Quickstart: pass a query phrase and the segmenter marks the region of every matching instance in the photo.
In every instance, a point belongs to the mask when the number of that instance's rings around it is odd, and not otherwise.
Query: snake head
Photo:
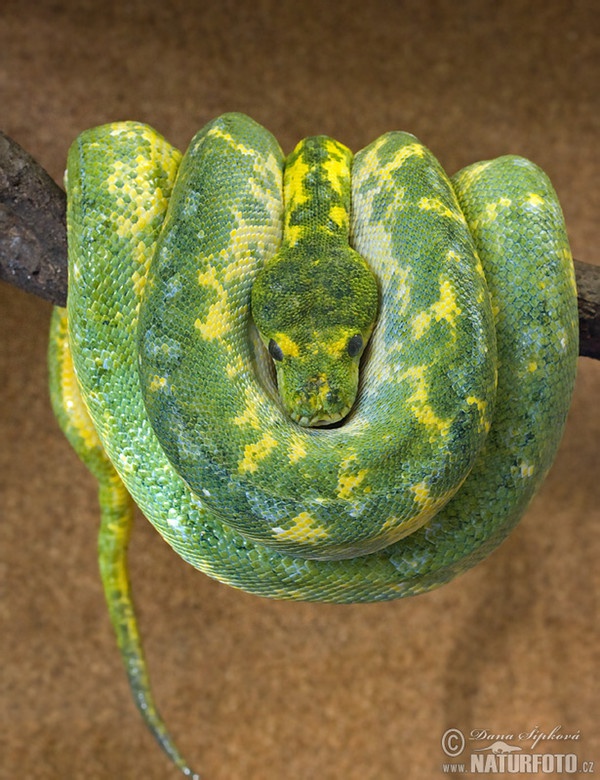
[[[295,340],[284,333],[275,333],[267,345],[275,364],[279,394],[289,416],[300,425],[313,427],[334,423],[344,418],[353,406],[357,394],[359,373],[359,361],[366,342],[362,334],[338,327],[305,334],[300,333]]]
[[[364,260],[348,246],[324,254],[307,252],[305,246],[302,252],[282,251],[257,274],[252,291],[252,312],[255,324],[274,362],[280,398],[289,417],[301,426],[322,426],[342,420],[352,408],[358,392],[360,359],[373,329],[377,313],[378,301],[377,281]]]

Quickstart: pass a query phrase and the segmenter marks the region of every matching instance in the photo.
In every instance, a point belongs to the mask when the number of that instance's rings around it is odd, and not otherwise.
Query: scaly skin
[[[341,428],[317,432],[292,424],[253,369],[248,337],[251,288],[261,266],[269,278],[276,274],[287,297],[294,275],[287,270],[286,252],[297,229],[290,218],[298,213],[294,199],[288,200],[288,218],[283,218],[282,185],[283,158],[272,135],[241,115],[226,115],[201,130],[183,158],[149,270],[139,317],[139,365],[143,399],[150,424],[171,464],[206,508],[248,539],[293,556],[321,560],[356,557],[385,547],[422,525],[452,497],[466,476],[486,436],[486,427],[495,392],[495,343],[491,309],[473,242],[448,179],[429,153],[408,134],[389,136],[387,156],[398,162],[401,171],[412,170],[411,182],[400,189],[378,160],[375,146],[355,157],[352,180],[356,200],[374,197],[376,209],[391,196],[390,216],[375,214],[371,225],[369,203],[354,214],[355,249],[368,261],[381,286],[382,311],[360,398]],[[407,212],[415,243],[396,236],[393,202],[399,191],[417,204],[432,193],[432,208],[415,207]],[[403,301],[408,269],[407,249],[418,254],[422,272],[434,281],[409,301]],[[317,311],[328,313],[330,291],[341,283],[317,273],[313,297]],[[87,188],[91,171],[110,180],[112,163],[105,149],[100,162],[91,146],[85,165]],[[322,354],[329,352],[329,322],[323,321],[311,344]],[[405,303],[415,315],[415,336],[407,341]],[[374,296],[368,294],[362,318],[362,327],[369,330]],[[366,269],[359,263],[359,277],[343,280],[360,290]],[[284,335],[286,350],[297,337],[295,323]],[[337,168],[321,164],[321,172],[337,178]],[[310,233],[311,211],[299,230]],[[304,381],[314,384],[314,366],[310,366]],[[111,255],[124,253],[111,237]],[[117,232],[129,235],[129,220]],[[333,362],[328,354],[324,374]],[[133,153],[122,151],[119,162]],[[111,206],[97,205],[102,214]],[[277,260],[282,245],[284,261]]]
[[[211,122],[194,138],[184,158],[149,127],[135,123],[108,125],[85,132],[70,149],[67,180],[70,271],[67,339],[57,325],[51,338],[51,362],[60,381],[51,387],[58,416],[76,450],[92,469],[103,448],[114,468],[109,479],[121,482],[147,517],[184,560],[218,580],[266,597],[347,603],[385,600],[421,593],[450,580],[492,551],[515,525],[546,474],[560,440],[574,382],[578,327],[573,269],[561,211],[547,176],[530,162],[513,156],[467,167],[450,182],[431,153],[409,133],[388,133],[357,154],[351,164],[345,147],[321,136],[301,143],[286,166],[274,137],[247,117],[231,113]],[[125,615],[118,644],[144,669],[127,588],[122,588],[127,521],[102,526],[119,567],[104,580],[111,613]],[[340,417],[354,395],[355,367],[371,330],[377,298],[370,274],[378,281],[379,313],[363,362],[357,398],[342,424],[328,430],[302,427]],[[341,274],[329,283],[316,247],[320,241],[340,256]],[[271,307],[271,299],[293,291],[296,278],[303,282],[297,312]],[[263,340],[279,364],[280,400],[260,339],[252,337],[251,306]],[[186,769],[158,719],[153,727],[166,750]],[[339,284],[352,315],[332,311]],[[348,341],[359,333],[364,343],[349,361]],[[311,307],[303,285],[310,276],[316,280]],[[150,691],[129,673],[137,699]],[[67,366],[70,341],[77,382]],[[320,187],[303,170],[312,166]]]
[[[377,282],[365,261],[349,244],[352,152],[332,139],[321,136],[303,140],[286,160],[283,185],[285,212],[282,246],[273,258],[259,270],[252,286],[252,317],[264,342],[275,362],[278,392],[288,416],[305,427],[335,423],[345,417],[353,406],[358,388],[359,362],[375,323],[378,300]]]
[[[86,464],[98,482],[101,517],[98,545],[100,572],[111,621],[136,705],[151,732],[168,756],[185,775],[198,780],[198,776],[190,769],[174,744],[158,711],[152,694],[133,604],[128,572],[127,551],[133,519],[133,502],[122,481],[106,455],[87,412],[77,386],[69,343],[66,309],[55,307],[51,318],[49,352],[49,382],[52,405],[62,429],[70,443]]]

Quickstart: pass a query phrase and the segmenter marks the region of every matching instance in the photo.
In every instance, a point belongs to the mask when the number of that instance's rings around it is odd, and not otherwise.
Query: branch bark
[[[0,131],[0,279],[58,305],[66,305],[67,284],[66,195],[33,158],[15,142]],[[600,360],[600,267],[574,260],[578,297],[580,340],[580,355]]]
[[[0,131],[0,279],[61,306],[66,304],[67,282],[66,195],[35,160],[15,142]]]
[[[600,360],[600,266],[593,265],[574,260],[578,299],[579,321],[579,334],[580,338],[579,349],[580,356],[594,358]]]

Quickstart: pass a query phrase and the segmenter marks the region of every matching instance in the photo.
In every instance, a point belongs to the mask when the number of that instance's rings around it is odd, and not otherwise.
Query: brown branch
[[[38,163],[14,141],[0,132],[0,279],[59,305],[66,304],[67,280],[66,195]]]
[[[0,132],[0,279],[59,305],[65,305],[67,292],[67,249],[65,219],[66,199],[64,193],[34,159],[10,138]],[[600,359],[600,267],[574,260],[578,294],[580,345],[579,355]]]
[[[600,267],[574,260],[578,299],[580,344],[579,345],[579,355],[600,360]]]

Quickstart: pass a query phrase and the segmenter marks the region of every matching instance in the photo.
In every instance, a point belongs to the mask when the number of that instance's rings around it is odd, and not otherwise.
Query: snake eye
[[[278,361],[282,361],[284,357],[281,347],[271,338],[268,344],[268,349],[269,353],[274,360]]]
[[[361,352],[363,345],[363,339],[360,334],[356,334],[349,339],[347,346],[347,352],[350,357],[355,357]]]

